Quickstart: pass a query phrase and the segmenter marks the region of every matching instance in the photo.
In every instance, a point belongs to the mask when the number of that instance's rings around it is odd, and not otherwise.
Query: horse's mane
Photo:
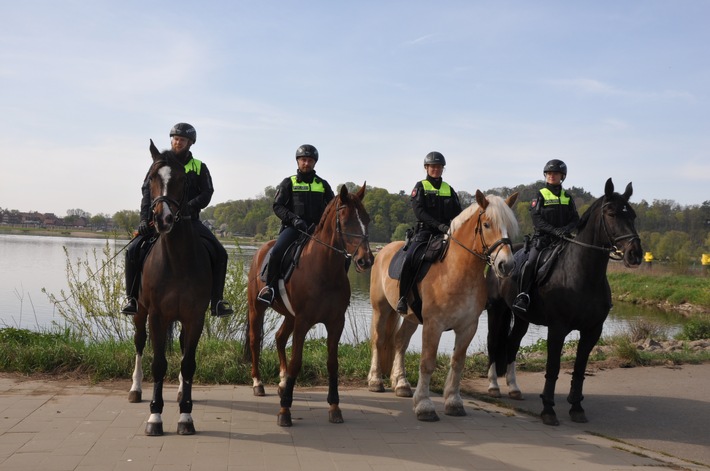
[[[487,195],[486,198],[489,203],[486,209],[486,213],[491,220],[496,226],[507,229],[508,237],[516,237],[519,231],[519,226],[515,214],[507,204],[504,199],[499,196],[493,195]],[[474,202],[466,208],[457,216],[452,220],[450,225],[452,233],[470,219],[478,214],[479,208],[478,202]]]
[[[591,206],[584,212],[579,221],[577,225],[577,230],[578,232],[584,229],[591,218],[592,214],[596,211],[598,211],[602,204],[604,197],[602,197],[593,202]]]
[[[335,195],[335,196],[327,205],[316,228],[315,232],[321,231],[326,220],[327,221],[334,209],[337,204],[337,200],[340,198],[339,195]],[[350,195],[347,197],[350,198]]]
[[[150,168],[149,173],[151,173],[158,167],[162,166],[166,164],[172,167],[182,167],[178,158],[175,152],[171,150],[165,150],[161,152],[159,157],[153,163]]]

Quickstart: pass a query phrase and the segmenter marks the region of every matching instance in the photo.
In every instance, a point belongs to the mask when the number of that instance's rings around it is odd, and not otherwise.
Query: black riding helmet
[[[296,152],[296,159],[303,157],[308,157],[313,158],[317,162],[319,157],[318,150],[312,145],[308,144],[304,144],[299,147]]]
[[[564,179],[567,173],[567,168],[566,164],[562,161],[558,159],[554,159],[547,162],[545,166],[543,172],[543,176],[548,172],[558,172],[562,174]]]
[[[434,151],[427,154],[424,160],[424,165],[441,164],[439,165],[446,166],[446,161],[443,155],[439,152]]]
[[[176,123],[172,128],[170,132],[170,137],[177,136],[184,137],[191,140],[193,144],[196,142],[196,132],[195,128],[191,125],[187,123]]]

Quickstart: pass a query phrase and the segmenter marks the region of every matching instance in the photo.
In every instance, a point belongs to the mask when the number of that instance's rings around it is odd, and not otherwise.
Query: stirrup
[[[408,309],[407,302],[405,297],[401,297],[398,302],[396,309],[396,311],[400,314],[406,315],[408,311]]]
[[[529,295],[525,292],[520,292],[516,297],[513,303],[513,308],[520,312],[527,312],[528,306],[529,308],[530,299]]]
[[[120,312],[125,315],[133,315],[137,313],[137,302],[136,298],[128,296]]]
[[[257,296],[257,300],[264,302],[268,305],[272,304],[275,296],[274,289],[268,285],[263,287]]]
[[[218,317],[225,317],[231,315],[233,312],[233,310],[228,302],[220,299],[212,309],[211,312],[212,315]]]

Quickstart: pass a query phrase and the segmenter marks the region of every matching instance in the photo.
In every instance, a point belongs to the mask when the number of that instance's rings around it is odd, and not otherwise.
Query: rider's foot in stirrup
[[[524,292],[520,292],[513,302],[513,309],[520,312],[527,312],[530,302],[530,298],[528,294]]]
[[[398,302],[396,309],[396,311],[400,314],[407,314],[408,310],[407,302],[405,297],[401,297]]]
[[[211,312],[212,316],[221,317],[225,317],[231,315],[233,312],[233,310],[228,302],[220,299],[217,303],[212,305]]]
[[[137,302],[136,298],[132,297],[127,297],[126,301],[121,310],[121,313],[125,315],[133,315],[137,313]]]
[[[275,294],[273,288],[267,285],[260,291],[256,299],[265,303],[270,306],[274,299]]]

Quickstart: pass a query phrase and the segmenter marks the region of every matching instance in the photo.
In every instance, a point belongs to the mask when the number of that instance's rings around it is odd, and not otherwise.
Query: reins
[[[369,237],[367,234],[355,234],[341,231],[342,229],[339,210],[346,208],[344,205],[335,207],[336,217],[336,226],[335,231],[340,237],[341,244],[345,247],[346,246],[345,237],[361,238],[360,242],[355,249],[352,254],[348,253],[347,250],[336,247],[319,239],[305,231],[297,229],[301,233],[306,235],[309,239],[322,245],[334,251],[339,254],[344,256],[346,260],[350,260],[364,242],[368,241]]]
[[[491,255],[500,245],[508,245],[512,248],[512,241],[508,238],[501,238],[489,247],[487,245],[481,227],[481,218],[485,211],[483,209],[478,212],[478,220],[474,232],[474,240],[475,238],[475,234],[479,234],[482,246],[484,250],[482,254],[474,250],[469,248],[453,236],[453,234],[449,234],[448,237],[455,242],[466,251],[483,261],[489,266],[493,266]]]

